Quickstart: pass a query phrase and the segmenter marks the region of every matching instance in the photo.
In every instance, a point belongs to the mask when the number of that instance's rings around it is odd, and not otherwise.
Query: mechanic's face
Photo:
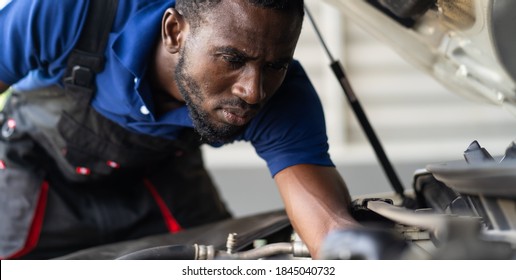
[[[176,84],[182,97],[188,106],[195,128],[206,142],[227,141],[242,131],[248,123],[258,112],[279,87],[284,79],[288,65],[292,58],[300,31],[300,16],[289,15],[270,9],[255,7],[243,1],[222,1],[198,28],[189,31],[179,52],[179,56],[175,71]]]

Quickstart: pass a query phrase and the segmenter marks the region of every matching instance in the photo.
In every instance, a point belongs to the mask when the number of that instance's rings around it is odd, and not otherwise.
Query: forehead
[[[281,51],[285,52],[289,51],[293,52],[299,36],[302,20],[301,16],[294,11],[280,11],[272,9],[255,6],[244,0],[233,0],[229,1],[224,1],[210,9],[204,14],[197,31],[198,35],[210,40],[211,44],[238,44],[240,48],[244,48],[250,51]]]

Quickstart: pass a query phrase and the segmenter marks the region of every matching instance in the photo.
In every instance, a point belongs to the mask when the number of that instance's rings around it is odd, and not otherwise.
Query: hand
[[[327,235],[320,251],[320,259],[342,260],[361,259],[363,260],[400,259],[408,244],[401,235],[394,231],[377,228],[363,227],[359,228],[336,230]]]

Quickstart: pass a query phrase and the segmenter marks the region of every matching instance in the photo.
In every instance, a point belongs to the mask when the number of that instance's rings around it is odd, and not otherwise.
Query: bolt
[[[226,245],[228,254],[232,254],[237,241],[237,233],[230,233],[228,236]]]

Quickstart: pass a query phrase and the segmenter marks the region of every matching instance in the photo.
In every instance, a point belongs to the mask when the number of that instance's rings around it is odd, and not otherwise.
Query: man
[[[344,183],[329,158],[322,108],[314,90],[298,62],[292,60],[303,21],[303,0],[150,1],[146,0],[119,1],[105,51],[104,68],[96,76],[94,90],[67,83],[67,79],[76,77],[66,72],[70,54],[78,42],[87,17],[89,1],[47,1],[13,0],[0,10],[2,42],[0,68],[0,92],[9,89],[9,96],[2,113],[2,134],[0,148],[0,257],[5,258],[50,258],[92,246],[164,232],[171,232],[230,217],[203,166],[199,148],[200,142],[218,146],[235,141],[249,141],[266,162],[278,187],[293,226],[308,246],[313,257],[317,257],[320,243],[330,230],[356,225],[348,212],[349,196]]]

